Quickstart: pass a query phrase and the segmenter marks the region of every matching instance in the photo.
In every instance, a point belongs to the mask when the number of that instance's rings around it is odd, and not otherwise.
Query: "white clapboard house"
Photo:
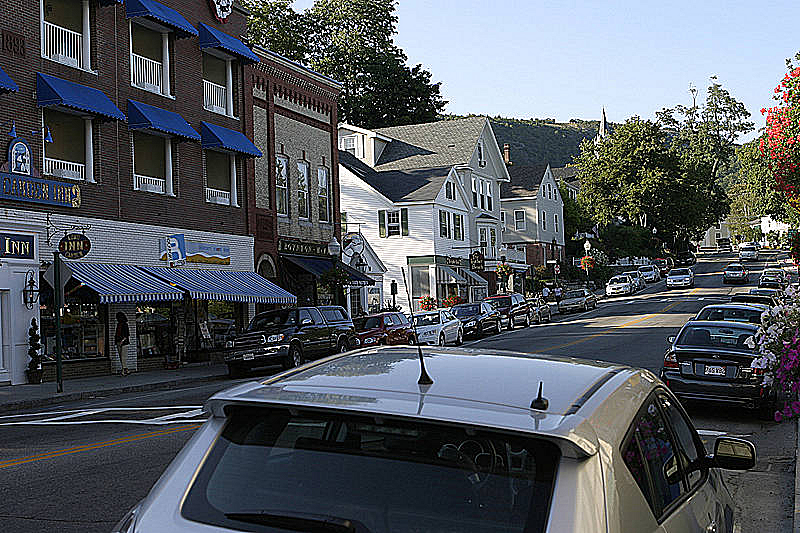
[[[424,296],[431,296],[440,301],[455,294],[468,301],[479,300],[496,290],[495,270],[501,254],[500,185],[510,179],[490,124],[485,116],[371,130],[344,124],[339,125],[341,211],[348,225],[358,224],[359,229],[388,269],[383,277],[385,299],[389,299],[392,280],[398,285],[397,303],[408,309],[403,276],[404,269],[415,310]],[[483,261],[470,261],[470,255],[477,251],[482,255]]]

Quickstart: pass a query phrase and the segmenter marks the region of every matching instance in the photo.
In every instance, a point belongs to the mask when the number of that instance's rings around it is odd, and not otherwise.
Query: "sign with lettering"
[[[470,262],[470,270],[474,272],[483,272],[485,269],[485,264],[484,257],[482,251],[476,250],[470,254],[469,260]]]
[[[80,259],[86,256],[89,252],[91,248],[91,242],[84,234],[71,233],[66,235],[60,240],[58,248],[62,256],[68,259]]]
[[[279,239],[278,244],[278,252],[282,254],[301,255],[311,256],[330,257],[327,247],[327,244],[321,243],[308,242],[286,239]]]
[[[0,258],[5,259],[34,259],[34,236],[6,233],[0,232]]]
[[[0,49],[4,54],[22,58],[26,56],[25,38],[23,35],[6,30],[2,30],[2,34],[0,37]]]
[[[228,265],[231,263],[231,252],[229,246],[184,240],[185,261],[188,263],[198,263]],[[165,262],[167,258],[166,242],[165,239],[159,239],[159,245],[160,259]]]
[[[450,266],[461,266],[462,264],[462,258],[447,256],[445,258],[445,265]]]
[[[75,208],[81,207],[81,192],[80,185],[13,174],[0,172],[0,199],[11,200]]]

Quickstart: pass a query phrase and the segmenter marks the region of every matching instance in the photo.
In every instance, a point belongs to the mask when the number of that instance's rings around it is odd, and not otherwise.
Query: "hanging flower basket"
[[[588,255],[581,258],[581,268],[585,270],[589,269],[594,268],[595,264],[595,259],[591,256]]]
[[[451,296],[446,298],[442,302],[442,307],[448,308],[465,302],[460,296],[456,295]]]
[[[338,267],[335,267],[319,276],[319,284],[326,288],[332,292],[339,288],[344,287],[350,280],[349,274],[343,269]]]
[[[435,310],[437,307],[437,300],[430,296],[426,296],[420,299],[420,308],[426,311]]]
[[[497,265],[496,270],[497,273],[501,278],[506,279],[512,275],[513,271],[512,267],[507,263],[501,263]]]

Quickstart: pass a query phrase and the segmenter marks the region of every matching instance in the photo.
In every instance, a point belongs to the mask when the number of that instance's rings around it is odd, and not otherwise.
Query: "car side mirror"
[[[707,461],[711,467],[720,468],[730,470],[747,470],[753,468],[756,463],[756,450],[753,444],[746,440],[728,437],[718,437],[715,442],[714,451],[713,456],[708,457]]]
[[[312,325],[313,323],[312,319],[306,318],[301,321],[301,326],[303,326]]]
[[[670,344],[673,344],[675,341],[676,337],[674,336],[669,336],[667,339]]]

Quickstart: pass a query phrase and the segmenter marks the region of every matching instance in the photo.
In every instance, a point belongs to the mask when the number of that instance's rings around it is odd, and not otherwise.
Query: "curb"
[[[191,384],[206,383],[223,379],[228,376],[222,373],[217,375],[192,378],[184,378],[161,382],[130,385],[112,388],[61,394],[56,393],[52,396],[41,398],[13,401],[0,404],[0,414],[13,411],[82,400],[92,399],[100,395],[113,395],[138,392],[165,390]]]
[[[797,467],[800,465],[800,418],[796,419],[797,441],[797,446],[795,460],[795,485],[794,490],[793,523],[793,533],[800,533],[800,468]]]

